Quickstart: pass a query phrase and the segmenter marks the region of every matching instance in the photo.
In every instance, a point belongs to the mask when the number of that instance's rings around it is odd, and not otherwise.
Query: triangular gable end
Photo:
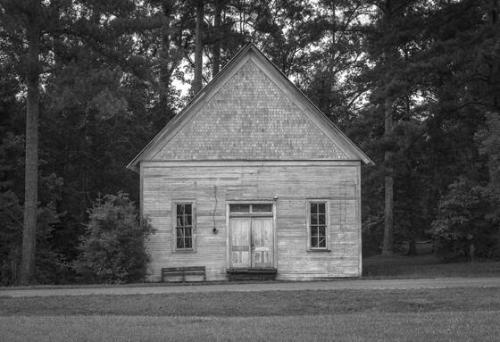
[[[160,161],[177,160],[361,160],[368,164],[373,162],[358,148],[285,77],[253,44],[249,44],[239,52],[227,66],[204,88],[182,112],[163,129],[129,165],[129,168],[136,169],[138,163],[143,160],[156,160]]]

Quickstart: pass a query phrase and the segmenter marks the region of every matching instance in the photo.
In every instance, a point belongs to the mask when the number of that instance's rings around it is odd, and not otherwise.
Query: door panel
[[[248,218],[230,218],[231,234],[231,267],[250,267],[250,234],[251,220]]]
[[[252,254],[252,264],[251,266],[256,268],[273,267],[273,223],[272,218],[264,217],[266,218],[261,218],[253,217],[251,226]]]

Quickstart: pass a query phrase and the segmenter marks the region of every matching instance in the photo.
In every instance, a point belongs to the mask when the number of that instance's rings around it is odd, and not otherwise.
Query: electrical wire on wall
[[[214,185],[214,195],[215,201],[214,208],[212,216],[213,220],[213,232],[215,235],[218,231],[216,225],[215,218],[217,206],[218,201],[217,198],[217,187],[218,186]]]

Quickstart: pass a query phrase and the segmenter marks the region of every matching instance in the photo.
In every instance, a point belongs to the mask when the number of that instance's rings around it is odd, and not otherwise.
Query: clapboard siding
[[[361,244],[359,182],[360,162],[354,162],[337,166],[332,161],[309,166],[288,164],[284,165],[246,165],[242,161],[238,166],[234,164],[211,166],[205,164],[185,166],[157,166],[153,163],[144,163],[141,168],[143,214],[149,218],[156,231],[147,244],[152,257],[150,268],[151,280],[159,280],[161,267],[192,266],[206,266],[208,280],[226,279],[227,257],[227,225],[226,201],[246,200],[250,201],[263,200],[272,201],[276,195],[276,254],[279,279],[305,279],[360,275]],[[329,252],[307,251],[307,199],[320,199],[329,201]],[[196,225],[194,233],[195,248],[193,252],[175,252],[172,210],[174,201],[191,201],[195,203]],[[214,220],[218,233],[213,234]]]

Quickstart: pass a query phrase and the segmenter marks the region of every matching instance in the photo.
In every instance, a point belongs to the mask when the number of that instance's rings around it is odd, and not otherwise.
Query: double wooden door
[[[231,262],[231,267],[236,268],[268,268],[273,267],[274,245],[273,217],[230,217],[231,237],[231,244],[230,248]]]

